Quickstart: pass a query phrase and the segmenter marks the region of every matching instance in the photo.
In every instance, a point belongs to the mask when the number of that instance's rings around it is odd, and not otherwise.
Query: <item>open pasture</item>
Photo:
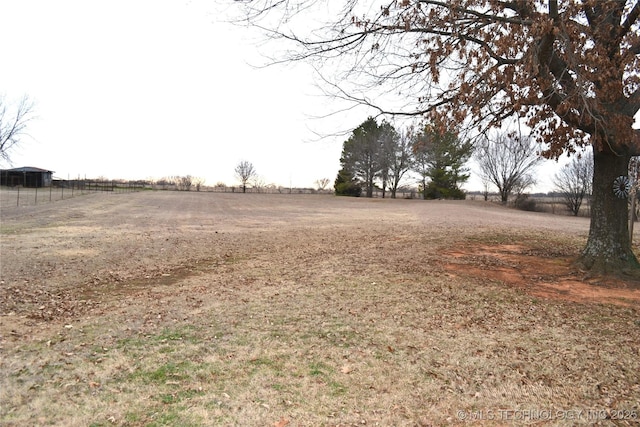
[[[0,424],[4,426],[45,425],[74,426],[166,426],[235,425],[249,426],[592,425],[635,425],[640,415],[640,286],[630,281],[588,277],[570,265],[587,238],[589,219],[510,210],[482,202],[335,198],[331,196],[155,192],[96,194],[35,206],[0,206]]]

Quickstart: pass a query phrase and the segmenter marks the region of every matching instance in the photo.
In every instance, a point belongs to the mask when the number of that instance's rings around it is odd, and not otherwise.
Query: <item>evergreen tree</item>
[[[362,189],[359,183],[353,176],[349,171],[343,168],[339,172],[334,184],[335,194],[341,196],[350,196],[357,197],[361,196]]]
[[[461,141],[456,134],[450,131],[441,132],[435,127],[427,125],[414,143],[414,153],[416,157],[416,171],[422,176],[423,188],[423,195],[425,199],[464,199],[467,195],[458,187],[469,179],[469,170],[465,165],[471,156],[473,148],[472,143]],[[428,177],[429,183],[425,182]]]
[[[355,129],[349,139],[344,142],[341,160],[343,170],[351,174],[352,177],[361,182],[367,197],[373,197],[374,181],[379,174],[381,169],[381,129],[374,117],[370,117]]]

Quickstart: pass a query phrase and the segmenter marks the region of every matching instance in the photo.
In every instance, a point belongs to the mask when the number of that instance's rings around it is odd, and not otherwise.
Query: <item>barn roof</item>
[[[10,169],[4,169],[3,172],[10,172],[29,173],[39,173],[48,172],[53,173],[54,171],[39,168],[35,167],[25,166],[26,167],[22,167]]]

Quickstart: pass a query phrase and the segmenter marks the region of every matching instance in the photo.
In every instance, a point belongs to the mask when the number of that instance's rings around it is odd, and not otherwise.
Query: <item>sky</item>
[[[332,184],[338,171],[344,133],[358,126],[372,112],[360,109],[334,114],[343,108],[320,93],[310,68],[304,64],[261,67],[270,48],[256,30],[230,24],[223,8],[207,0],[121,0],[99,1],[73,0],[0,0],[0,36],[3,60],[0,69],[0,95],[5,94],[5,101],[15,100],[26,94],[35,102],[36,119],[29,124],[29,136],[11,156],[12,165],[1,164],[5,167],[34,166],[54,171],[57,178],[159,179],[164,177],[189,175],[204,178],[207,186],[219,183],[238,185],[233,169],[242,160],[251,161],[264,184],[313,188],[317,179],[328,178]],[[541,172],[538,189],[548,192],[554,162],[548,162]],[[483,187],[473,173],[466,190],[479,190]]]
[[[0,68],[0,91],[8,102],[27,94],[35,101],[37,119],[29,124],[29,136],[11,156],[14,167],[34,166],[52,170],[61,178],[94,177],[141,179],[189,175],[205,178],[209,186],[221,181],[230,185],[237,184],[233,171],[240,160],[251,161],[264,182],[287,186],[308,187],[321,178],[334,179],[339,167],[342,138],[325,136],[335,133],[334,126],[349,127],[344,117],[332,119],[332,123],[316,118],[329,112],[329,100],[320,96],[309,69],[302,65],[259,68],[264,62],[258,36],[249,29],[232,25],[218,15],[212,2],[175,0],[98,1],[0,0],[0,38],[3,42],[3,64]]]

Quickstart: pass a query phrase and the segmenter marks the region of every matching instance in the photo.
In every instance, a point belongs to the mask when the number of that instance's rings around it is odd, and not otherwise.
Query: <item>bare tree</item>
[[[172,185],[171,177],[162,177],[156,181],[156,184],[162,187],[162,190],[167,190],[167,187],[171,185]]]
[[[385,153],[387,170],[387,176],[391,198],[396,198],[398,188],[404,176],[412,168],[412,150],[414,135],[414,128],[411,126],[400,132],[396,131],[393,127],[383,128],[385,135],[383,139],[383,152]]]
[[[7,102],[5,96],[0,96],[0,159],[5,161],[11,164],[10,151],[19,145],[23,137],[27,136],[26,129],[28,124],[34,117],[34,103],[28,96],[24,96],[21,100],[14,104]]]
[[[315,181],[318,191],[324,191],[329,184],[330,183],[330,179],[326,178],[322,178]]]
[[[489,193],[489,188],[490,188],[492,184],[485,178],[482,178],[483,190],[482,192],[483,198],[485,202],[488,201],[490,192]]]
[[[163,179],[166,187],[164,188],[170,189],[167,187],[171,187],[173,188],[170,188],[174,190],[178,188],[178,177],[176,176],[169,176],[164,178]]]
[[[413,159],[412,164],[412,169],[419,177],[418,182],[419,188],[422,193],[422,197],[426,200],[427,196],[426,190],[428,181],[431,174],[431,163],[430,156],[427,150],[423,149],[419,136],[420,134],[417,133],[413,135],[412,144]]]
[[[252,180],[257,177],[257,173],[252,163],[245,160],[241,160],[237,165],[235,169],[235,174],[238,180],[241,182],[243,193],[246,193],[247,184]]]
[[[482,137],[476,147],[474,157],[479,166],[482,180],[492,184],[497,188],[502,203],[506,204],[510,195],[514,192],[521,193],[535,183],[533,172],[542,160],[538,154],[539,146],[534,140],[527,137],[522,138],[513,134],[499,133],[492,137]]]
[[[192,180],[193,184],[195,187],[197,192],[199,192],[204,184],[206,180],[204,179],[206,178],[198,177],[193,177]]]
[[[634,117],[640,110],[640,37],[640,0],[521,0],[517,1],[479,0],[384,0],[376,7],[369,2],[354,0],[331,3],[319,0],[248,0],[234,3],[245,5],[247,21],[269,31],[270,38],[294,44],[285,52],[294,52],[282,60],[304,60],[313,63],[328,92],[340,99],[377,109],[381,113],[428,116],[431,122],[466,126],[483,130],[500,127],[508,120],[518,119],[531,128],[531,135],[547,145],[544,154],[553,159],[591,145],[594,150],[594,175],[590,233],[579,261],[585,268],[603,272],[640,269],[640,264],[631,248],[628,232],[628,207],[623,192],[612,192],[612,185],[625,175],[630,158],[640,154],[640,129],[633,129]],[[314,26],[308,22],[322,22],[325,16],[327,23]],[[305,19],[310,12],[316,19]]]
[[[251,180],[254,191],[257,191],[258,193],[267,192],[266,190],[268,190],[269,186],[263,177],[256,175],[255,175],[252,180]]]
[[[570,162],[564,166],[556,173],[554,181],[556,190],[562,197],[565,205],[574,216],[578,216],[584,198],[590,196],[593,177],[593,156],[591,152],[574,156]]]
[[[191,188],[193,184],[193,178],[190,174],[185,176],[176,176],[174,177],[174,181],[176,186],[179,191],[190,191]]]

